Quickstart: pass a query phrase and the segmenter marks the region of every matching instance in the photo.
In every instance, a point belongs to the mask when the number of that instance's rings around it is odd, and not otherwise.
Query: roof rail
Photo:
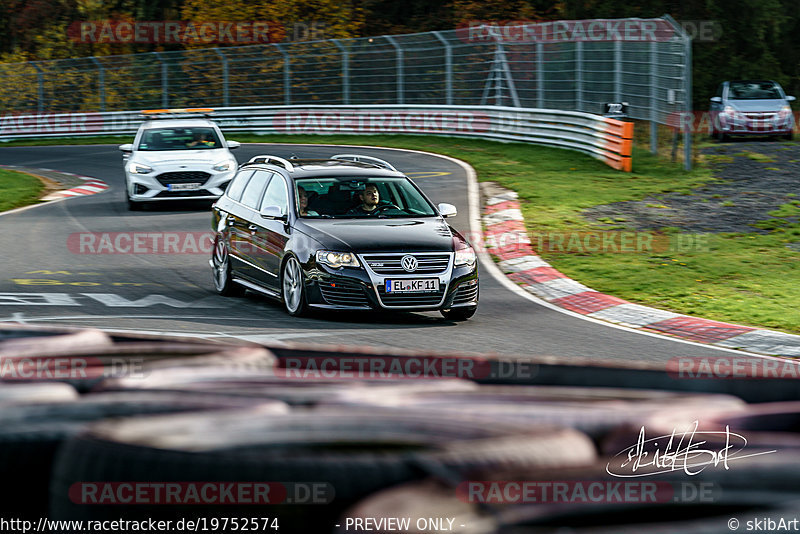
[[[280,166],[290,172],[294,171],[294,166],[286,159],[271,155],[259,155],[250,159],[247,163],[258,163],[275,165]]]
[[[339,154],[331,157],[331,159],[338,160],[358,162],[370,164],[393,171],[397,171],[397,169],[389,163],[381,159],[369,156],[354,154]]]

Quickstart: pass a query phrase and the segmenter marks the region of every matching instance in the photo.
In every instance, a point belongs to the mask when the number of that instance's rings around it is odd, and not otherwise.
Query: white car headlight
[[[216,171],[227,171],[233,169],[235,166],[235,162],[228,160],[229,161],[225,161],[215,164],[212,168]]]
[[[338,252],[321,250],[316,252],[316,261],[334,268],[339,268],[344,266],[351,267],[361,267],[355,254],[347,252]]]
[[[456,250],[455,255],[455,266],[464,265],[474,265],[476,261],[476,255],[473,247],[469,246],[466,248]]]
[[[153,172],[153,168],[148,166],[136,163],[132,163],[129,168],[130,173],[135,174],[148,174]]]
[[[729,105],[728,105],[724,107],[723,113],[733,118],[742,118],[740,112],[731,106]]]

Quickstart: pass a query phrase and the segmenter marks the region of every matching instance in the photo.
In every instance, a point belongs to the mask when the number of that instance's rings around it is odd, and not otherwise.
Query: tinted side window
[[[230,183],[226,192],[227,196],[236,201],[240,201],[243,191],[254,171],[252,170],[245,170],[238,173],[234,179]]]
[[[261,209],[267,206],[280,206],[282,214],[288,214],[288,192],[286,184],[282,176],[275,174],[270,182],[266,191],[261,205]]]
[[[272,173],[265,171],[257,170],[247,185],[241,200],[242,204],[252,209],[258,209],[263,192],[268,180]]]

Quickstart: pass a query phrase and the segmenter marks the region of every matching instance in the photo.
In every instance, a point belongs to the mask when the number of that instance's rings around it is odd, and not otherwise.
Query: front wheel
[[[463,321],[467,320],[473,316],[476,312],[477,306],[473,307],[466,307],[452,308],[444,310],[441,310],[441,313],[445,319],[456,321]]]
[[[223,296],[240,296],[244,294],[244,288],[232,281],[232,273],[231,269],[230,258],[226,244],[222,239],[218,239],[214,248],[214,253],[212,258],[213,264],[213,280],[216,292]]]
[[[282,282],[281,282],[283,302],[287,313],[293,316],[301,316],[305,314],[308,308],[305,292],[303,274],[302,268],[298,260],[292,255],[286,262],[282,274]]]

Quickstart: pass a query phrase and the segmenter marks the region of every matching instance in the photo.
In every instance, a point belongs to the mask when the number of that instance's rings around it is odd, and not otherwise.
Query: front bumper
[[[784,118],[774,118],[763,120],[757,120],[739,117],[733,117],[723,114],[719,114],[719,131],[726,134],[733,135],[772,135],[787,134],[793,131],[794,124],[791,116]]]
[[[425,274],[411,275],[380,275],[373,272],[367,267],[334,269],[323,265],[317,265],[306,273],[306,293],[309,306],[322,309],[363,310],[429,311],[463,307],[474,307],[478,305],[479,287],[477,265],[453,267],[451,258],[449,269],[442,273],[429,275]],[[417,278],[439,278],[439,290],[435,292],[387,294],[384,285],[386,279],[414,279]]]
[[[126,175],[129,199],[138,202],[147,202],[181,200],[214,200],[222,196],[228,184],[235,174],[236,170],[224,171],[216,171],[206,168],[200,169],[181,169],[177,171],[173,169],[163,170],[159,169],[149,174],[133,174],[126,170]],[[182,174],[202,175],[198,178],[187,178],[200,185],[199,188],[188,190],[181,190],[180,186],[186,184],[186,179],[172,179],[169,175]]]

